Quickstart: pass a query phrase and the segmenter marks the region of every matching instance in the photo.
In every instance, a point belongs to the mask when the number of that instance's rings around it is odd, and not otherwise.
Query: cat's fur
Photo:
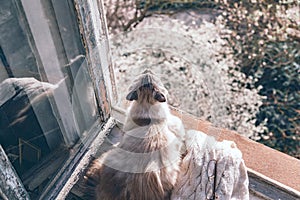
[[[161,200],[170,198],[170,194],[176,182],[180,167],[182,149],[184,134],[184,130],[180,119],[172,115],[166,102],[167,91],[159,79],[150,71],[146,71],[138,77],[129,88],[129,92],[126,98],[131,104],[128,110],[124,127],[124,135],[120,143],[116,148],[105,153],[98,159],[94,161],[87,174],[93,177],[97,184],[95,194],[97,200]]]

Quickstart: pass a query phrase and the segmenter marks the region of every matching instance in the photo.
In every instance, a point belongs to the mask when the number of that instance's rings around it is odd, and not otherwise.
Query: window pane
[[[16,170],[32,199],[37,198],[43,191],[48,182],[52,179],[74,150],[74,145],[81,141],[80,139],[86,136],[93,125],[99,118],[99,111],[92,82],[87,65],[86,56],[78,26],[76,13],[73,1],[48,0],[44,1],[22,0],[1,1],[0,36],[0,143]]]
[[[118,2],[118,6],[111,1],[107,1],[107,18],[111,39],[111,50],[115,68],[119,99],[116,107],[126,108],[128,104],[125,99],[128,86],[132,80],[146,69],[151,69],[160,77],[169,92],[168,103],[176,108],[210,122],[215,126],[235,130],[247,137],[252,136],[265,129],[263,124],[255,126],[256,115],[259,111],[259,106],[263,104],[261,97],[251,83],[237,67],[232,49],[223,34],[227,31],[220,19],[221,13],[218,9],[208,8],[202,6],[193,8],[195,2],[173,2],[155,1],[143,2],[138,1]]]

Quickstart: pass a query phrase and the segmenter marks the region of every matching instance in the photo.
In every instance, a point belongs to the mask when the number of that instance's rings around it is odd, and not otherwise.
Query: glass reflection
[[[92,80],[88,72],[84,49],[78,27],[73,1],[51,1],[35,2],[31,9],[30,1],[21,1],[9,0],[1,3],[0,13],[8,14],[0,16],[0,143],[23,183],[31,198],[35,199],[39,197],[49,182],[69,157],[82,137],[86,136],[88,131],[97,120],[99,116]],[[37,17],[40,13],[42,17]]]

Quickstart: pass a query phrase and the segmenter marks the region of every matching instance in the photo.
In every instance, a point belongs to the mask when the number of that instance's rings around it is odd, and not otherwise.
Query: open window
[[[124,120],[126,104],[123,87],[117,91],[115,75],[119,78],[116,82],[126,87],[127,82],[146,68],[150,68],[166,80],[171,76],[175,77],[175,82],[165,86],[176,88],[176,84],[181,84],[181,77],[192,77],[189,87],[197,87],[193,81],[198,78],[202,80],[212,78],[204,74],[199,78],[194,70],[183,67],[177,69],[176,74],[161,71],[161,63],[172,65],[172,63],[164,63],[163,56],[172,57],[172,62],[184,63],[197,61],[198,51],[189,40],[171,31],[149,29],[139,32],[140,37],[135,39],[141,40],[144,46],[134,46],[135,41],[127,41],[128,49],[111,49],[128,60],[132,54],[156,57],[158,64],[140,60],[139,69],[131,66],[129,76],[125,76],[120,67],[117,72],[113,70],[105,17],[105,9],[101,0],[47,0],[43,1],[29,0],[1,0],[0,17],[0,169],[0,199],[79,199],[83,195],[76,188],[76,184],[93,157],[110,148],[121,131],[117,128]],[[218,129],[196,117],[174,108],[172,112],[182,119],[186,128],[200,130],[212,135],[217,134],[218,139],[234,140],[243,153],[246,164],[249,168],[251,194],[259,199],[278,197],[285,199],[299,197],[299,193],[293,188],[297,188],[297,180],[292,179],[293,175],[279,176],[287,165],[295,172],[299,172],[299,163],[291,158],[224,129]],[[209,102],[225,112],[218,98],[218,94],[209,93],[210,87],[204,84],[202,89],[204,93],[198,95],[210,95],[216,97],[215,101]],[[155,37],[169,37],[177,46],[157,41]],[[111,41],[116,43],[130,39],[125,34],[115,36]],[[180,55],[181,45],[192,46],[188,55]],[[174,94],[184,101],[191,97],[187,89],[186,93]],[[218,122],[218,115],[216,111],[212,117]],[[258,153],[253,160],[253,150]],[[268,161],[264,160],[267,155],[272,158]],[[149,51],[149,43],[155,47]],[[223,84],[219,78],[215,84]],[[182,108],[192,112],[194,108]],[[171,104],[176,105],[175,98]],[[261,164],[265,161],[269,164]]]
[[[69,179],[84,154],[88,151],[92,142],[97,137],[104,135],[105,125],[106,129],[114,123],[108,122],[110,114],[110,99],[113,95],[111,87],[112,70],[109,59],[107,35],[104,22],[100,12],[101,4],[97,1],[87,2],[69,0],[65,1],[55,0],[38,1],[18,0],[1,1],[0,36],[0,141],[1,148],[0,155],[0,198],[7,199],[55,199]],[[8,184],[7,179],[16,183],[12,185]]]

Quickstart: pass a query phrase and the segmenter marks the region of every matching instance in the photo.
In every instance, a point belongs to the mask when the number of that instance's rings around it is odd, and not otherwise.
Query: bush
[[[293,9],[296,5],[292,3],[286,4],[276,1],[268,1],[252,3],[248,1],[238,1],[234,3],[224,3],[224,22],[231,31],[230,35],[227,39],[234,50],[235,57],[238,65],[237,69],[243,72],[247,76],[253,77],[253,85],[248,87],[255,87],[259,89],[259,94],[264,97],[263,104],[260,106],[256,121],[256,126],[262,123],[266,124],[267,130],[257,135],[257,141],[298,158],[300,158],[300,53],[300,36],[299,19],[297,22],[297,13],[295,19],[287,17],[287,11]]]

